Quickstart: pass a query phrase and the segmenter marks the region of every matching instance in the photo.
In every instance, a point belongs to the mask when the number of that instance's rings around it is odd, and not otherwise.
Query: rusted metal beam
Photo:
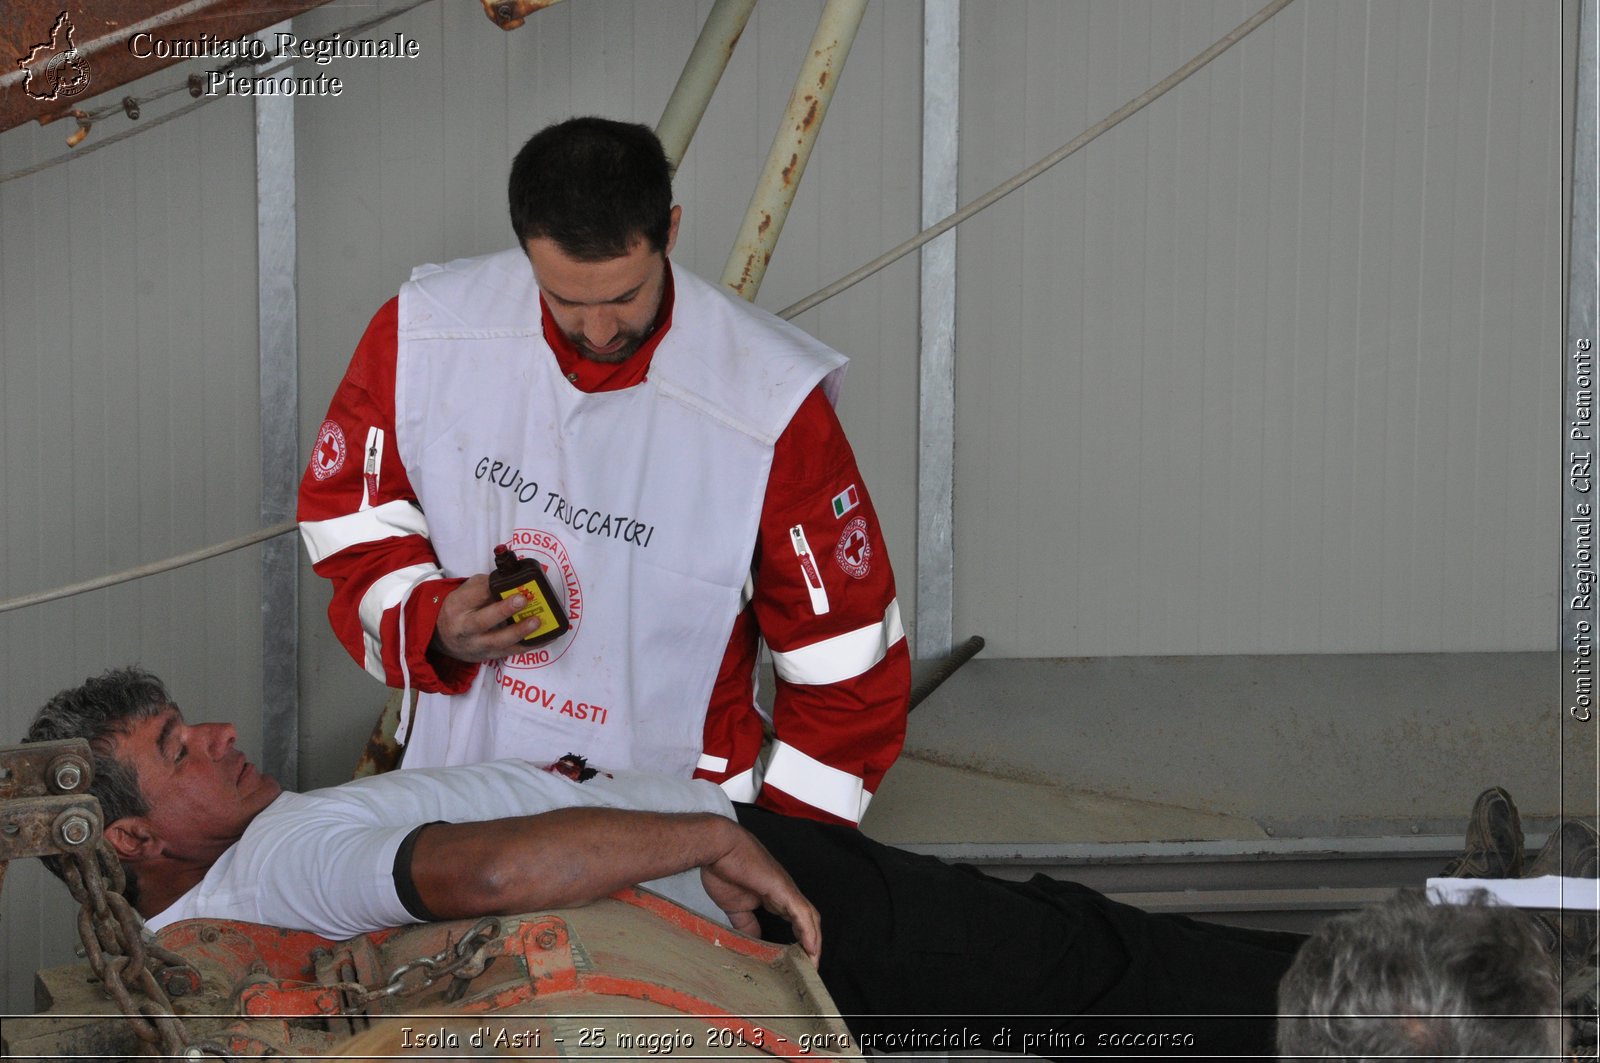
[[[42,742],[0,747],[0,802],[15,799],[87,792],[93,776],[91,748],[84,739],[68,739],[54,742]]]
[[[59,796],[20,798],[6,801],[0,808],[0,862],[29,857],[51,856],[91,847],[100,839],[102,826],[99,801],[89,794],[68,794]]]
[[[716,0],[695,44],[658,123],[656,131],[662,143],[672,172],[676,172],[754,8],[757,0]]]
[[[0,6],[0,132],[36,118],[43,124],[69,114],[86,100],[195,56],[198,48],[209,59],[220,49],[235,47],[247,35],[322,4],[327,0],[261,0],[245,5],[232,0],[74,0],[69,6],[61,0],[9,0]]]
[[[99,801],[87,792],[93,777],[93,761],[89,743],[82,738],[0,747],[0,885],[9,860],[46,855],[55,855],[94,844],[102,834]]]
[[[828,0],[798,77],[781,124],[720,282],[748,301],[755,298],[788,213],[866,7],[866,0]]]

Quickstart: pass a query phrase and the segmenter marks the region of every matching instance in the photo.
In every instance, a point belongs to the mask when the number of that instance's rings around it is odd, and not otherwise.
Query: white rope
[[[779,311],[778,317],[791,319],[844,291],[927,243],[1026,184],[1163,95],[1227,50],[1286,6],[1293,0],[1273,0],[1254,15],[1168,76],[1059,149],[961,209],[815,293]]]
[[[297,527],[296,522],[290,521],[265,528],[231,540],[166,559],[74,584],[0,601],[0,613],[57,600],[100,589],[193,564],[226,553],[234,551],[295,531]]]
[[[140,133],[156,128],[213,102],[223,97],[204,97],[161,116],[149,120],[114,135],[93,141],[89,145],[17,170],[0,173],[0,184],[34,174],[113,145]]]

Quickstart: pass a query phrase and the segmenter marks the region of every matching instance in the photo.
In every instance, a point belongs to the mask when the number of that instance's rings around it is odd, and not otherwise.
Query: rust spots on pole
[[[754,299],[794,198],[836,86],[833,71],[842,67],[866,8],[866,0],[827,0],[808,56],[799,75],[721,280],[721,284],[747,299]]]
[[[701,121],[712,95],[726,68],[754,9],[757,0],[715,0],[656,127],[672,172],[676,172]]]
[[[810,129],[817,119],[819,108],[819,102],[816,98],[808,96],[809,106],[800,126],[803,131]]]
[[[401,716],[402,695],[400,691],[392,691],[384,706],[352,774],[353,779],[390,771],[398,767],[403,751],[396,739]],[[417,694],[412,692],[412,705],[414,710]]]
[[[738,282],[734,287],[734,291],[743,296],[749,290],[753,279],[754,255],[746,257]]]

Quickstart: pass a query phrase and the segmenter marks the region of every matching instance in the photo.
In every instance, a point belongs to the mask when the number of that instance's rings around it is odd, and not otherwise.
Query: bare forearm
[[[584,904],[629,886],[698,867],[703,887],[737,930],[754,936],[760,933],[755,911],[761,907],[788,920],[799,943],[815,964],[821,949],[820,917],[789,875],[750,833],[729,819],[709,813],[668,814],[597,808],[569,808],[533,816],[472,823],[431,825],[419,835],[411,863],[411,879],[423,904],[439,918],[464,918]]]
[[[568,808],[529,817],[431,826],[419,836],[412,860],[412,879],[424,904],[440,918],[461,918],[584,904],[628,886],[714,863],[732,848],[740,828],[723,817],[707,813],[669,814],[598,808]]]

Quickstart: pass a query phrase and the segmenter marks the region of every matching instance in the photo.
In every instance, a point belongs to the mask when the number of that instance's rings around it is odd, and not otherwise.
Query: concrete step
[[[972,864],[997,877],[1020,880],[1039,873],[1083,883],[1114,898],[1148,910],[1181,913],[1225,923],[1309,932],[1327,915],[1377,902],[1401,887],[1422,887],[1462,846],[1460,835],[1392,832],[1373,836],[1276,837],[1249,818],[1077,791],[1059,785],[975,771],[907,755],[890,770],[863,823],[864,832],[878,840],[954,862]],[[1526,844],[1531,852],[1544,842],[1545,832],[1529,831]]]
[[[1072,790],[1052,783],[1035,782],[941,764],[906,754],[890,769],[863,822],[863,831],[877,840],[900,846],[960,841],[970,843],[1007,842],[1029,843],[1072,842],[1170,841],[1267,838],[1262,828],[1247,818]]]

